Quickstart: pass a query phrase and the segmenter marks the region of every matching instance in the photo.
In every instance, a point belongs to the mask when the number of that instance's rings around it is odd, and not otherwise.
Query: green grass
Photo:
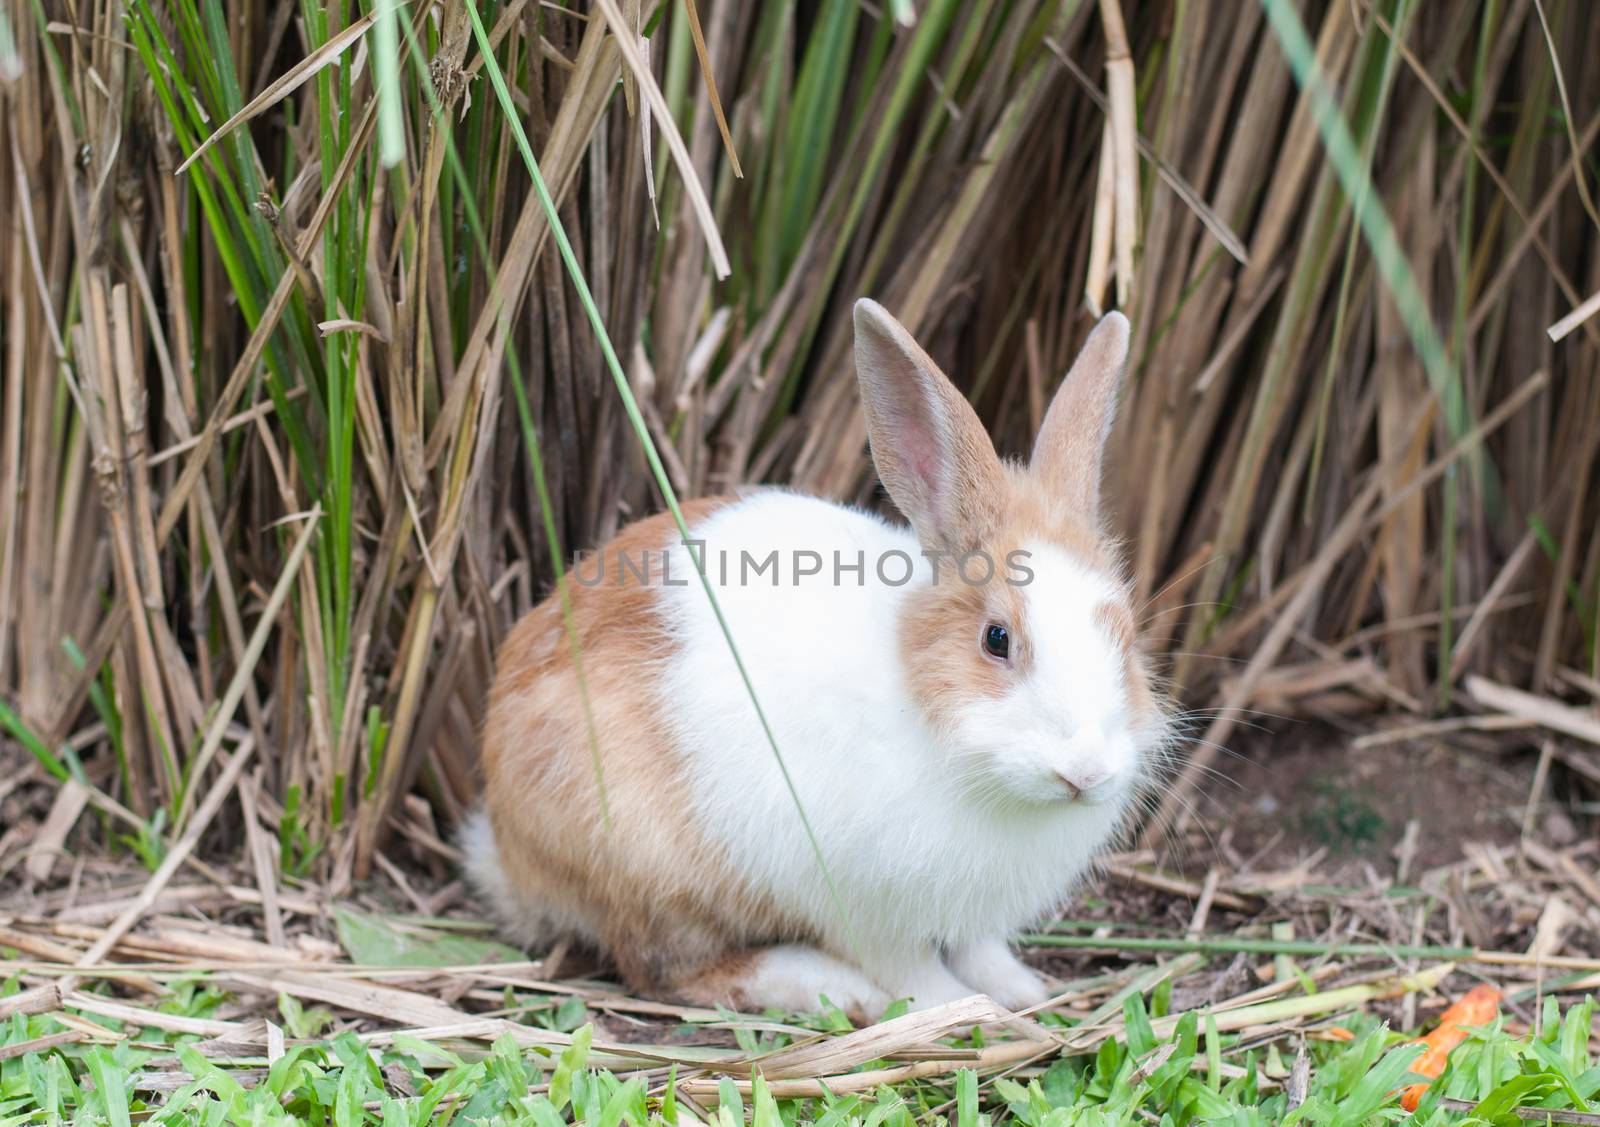
[[[688,1081],[691,1069],[680,1066],[639,1074],[593,1066],[589,1017],[575,999],[506,996],[506,1007],[533,1028],[574,1030],[566,1049],[522,1048],[508,1035],[489,1045],[438,1044],[400,1035],[373,1048],[327,1013],[283,998],[273,1018],[287,1038],[281,1057],[206,1046],[197,1035],[176,1035],[79,1012],[68,1023],[50,1015],[14,1016],[0,1027],[0,1049],[65,1034],[94,1038],[0,1059],[0,1126],[78,1123],[406,1125],[461,1123],[632,1125],[753,1124],[757,1127],[906,1127],[916,1124],[981,1127],[1010,1121],[1028,1127],[1067,1127],[1078,1124],[1201,1123],[1257,1124],[1516,1123],[1513,1107],[1594,1114],[1600,1075],[1590,1044],[1593,1000],[1561,1010],[1546,998],[1536,1031],[1514,1036],[1498,1021],[1473,1033],[1412,1116],[1396,1104],[1418,1048],[1365,1011],[1339,1016],[1353,1039],[1304,1041],[1303,1087],[1296,1079],[1297,1038],[1218,1033],[1209,1012],[1191,1011],[1167,1024],[1171,980],[1148,995],[1133,992],[1123,1003],[1124,1036],[1101,1042],[1092,1053],[1042,1061],[1024,1071],[954,1068],[942,1075],[863,1091],[780,1099],[759,1076],[751,1083]],[[160,1012],[200,1019],[215,1017],[229,999],[202,976],[176,982]],[[771,1052],[790,1042],[789,1035],[743,1031],[737,1037],[745,1053]],[[948,1045],[969,1052],[986,1046],[977,1035]],[[1071,1024],[1050,1016],[1046,1023],[1064,1032]],[[859,1071],[894,1066],[883,1061],[865,1063]]]
[[[1092,1011],[1057,1009],[1041,1013],[1032,1041],[995,1026],[942,1040],[945,1056],[929,1050],[926,1032],[881,1035],[862,1046],[843,1013],[741,1015],[699,1009],[638,1021],[603,1012],[614,997],[601,990],[592,1012],[582,996],[514,984],[529,966],[479,924],[335,909],[335,928],[351,967],[324,966],[323,983],[354,982],[382,994],[388,975],[472,974],[481,983],[501,982],[491,1015],[501,1023],[470,1041],[446,1029],[393,1028],[406,1006],[439,1007],[415,993],[354,1002],[393,1019],[351,1021],[284,994],[242,1011],[226,987],[228,969],[149,966],[165,993],[120,1006],[121,1019],[97,1015],[99,986],[58,1013],[16,1014],[0,1025],[0,1125],[90,1123],[535,1124],[800,1127],[965,1127],[1164,1123],[1276,1124],[1505,1123],[1542,1112],[1579,1122],[1600,1108],[1600,1070],[1591,1047],[1595,1006],[1591,997],[1564,1009],[1533,987],[1511,993],[1514,1014],[1536,1013],[1533,1030],[1509,1029],[1504,1016],[1472,1031],[1412,1115],[1396,1106],[1419,1046],[1387,1026],[1372,1003],[1446,982],[1455,964],[1436,962],[1409,978],[1360,975],[1343,985],[1302,973],[1295,957],[1439,957],[1439,952],[1367,951],[1306,941],[1231,942],[1224,936],[1150,941],[1177,955],[1164,964],[1119,966],[1062,985],[1069,997],[1102,999]],[[1179,1011],[1178,998],[1209,982],[1235,950],[1274,957],[1291,988],[1246,1005],[1243,998]],[[802,1063],[820,1038],[832,1036],[828,1060],[815,1075]],[[0,979],[0,1009],[19,987]],[[430,1009],[434,1022],[470,1013]],[[906,1015],[898,1003],[884,1020]]]

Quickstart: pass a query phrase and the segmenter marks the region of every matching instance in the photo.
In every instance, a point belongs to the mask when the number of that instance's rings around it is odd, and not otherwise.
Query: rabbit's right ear
[[[1003,470],[988,435],[969,403],[894,317],[873,300],[861,299],[854,306],[855,359],[872,456],[881,480],[926,547],[963,551],[976,547],[983,529],[998,507],[1003,487]]]
[[[1068,504],[1093,527],[1099,523],[1103,455],[1111,429],[1129,349],[1130,327],[1125,315],[1114,311],[1103,316],[1088,336],[1079,355],[1053,399],[1043,421],[1030,462],[1030,470],[1044,488]]]

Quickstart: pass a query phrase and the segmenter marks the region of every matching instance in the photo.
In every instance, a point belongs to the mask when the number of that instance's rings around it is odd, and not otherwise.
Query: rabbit
[[[806,1012],[826,1001],[866,1021],[900,998],[921,1009],[981,993],[1016,1011],[1046,1002],[1050,991],[1008,946],[1019,930],[1056,912],[1131,809],[1170,727],[1139,644],[1131,589],[1100,514],[1100,469],[1129,345],[1128,320],[1113,312],[1098,322],[1048,410],[1027,465],[1002,461],[966,399],[887,310],[865,298],[854,306],[856,365],[870,449],[882,483],[911,528],[823,499],[771,487],[684,504],[688,543],[666,513],[636,522],[566,575],[563,587],[520,621],[501,646],[482,744],[486,803],[463,832],[468,876],[508,936],[531,946],[566,938],[610,958],[630,990],[699,1005]],[[737,663],[703,585],[712,587],[743,666]]]

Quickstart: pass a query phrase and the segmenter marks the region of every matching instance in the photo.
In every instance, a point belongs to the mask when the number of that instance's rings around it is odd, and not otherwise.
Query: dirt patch
[[[1197,806],[1205,832],[1180,843],[1185,870],[1206,861],[1207,852],[1224,851],[1232,864],[1272,865],[1275,854],[1285,863],[1324,850],[1324,870],[1367,869],[1387,879],[1396,875],[1397,855],[1409,822],[1419,823],[1409,869],[1412,873],[1459,860],[1466,844],[1508,845],[1518,840],[1535,779],[1537,754],[1463,748],[1436,743],[1398,742],[1358,749],[1337,731],[1293,725],[1280,732],[1253,733],[1239,740],[1219,765],[1226,778],[1212,778]],[[1573,843],[1578,830],[1559,802],[1549,801],[1549,790],[1535,815],[1541,838],[1555,847]]]
[[[1525,734],[1451,743],[1399,741],[1363,747],[1333,729],[1294,725],[1240,737],[1209,779],[1185,828],[1162,837],[1155,849],[1135,849],[1107,858],[1103,872],[1082,889],[1059,928],[1080,936],[1152,935],[1174,941],[1201,929],[1209,936],[1267,938],[1281,925],[1293,939],[1342,944],[1454,947],[1591,955],[1600,949],[1600,901],[1574,872],[1592,872],[1597,849],[1594,818],[1575,777],[1557,764],[1536,788],[1538,755]],[[1080,950],[1033,950],[1032,960],[1068,980],[1103,964],[1085,953],[1095,946],[1082,938]],[[1149,956],[1151,950],[1109,940],[1102,952],[1129,959]],[[1213,951],[1212,974],[1236,973],[1226,946]],[[1509,981],[1534,972],[1504,966],[1496,972]],[[1248,960],[1258,975],[1271,963],[1258,953]]]

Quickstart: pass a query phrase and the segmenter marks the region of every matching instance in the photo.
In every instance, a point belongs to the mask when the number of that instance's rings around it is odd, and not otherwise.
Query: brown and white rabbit
[[[690,545],[663,514],[633,524],[567,577],[578,661],[554,593],[516,627],[502,647],[484,735],[485,811],[465,831],[469,875],[510,936],[531,944],[569,937],[611,956],[630,988],[699,1003],[806,1011],[825,998],[856,1015],[874,1016],[897,997],[923,1008],[980,991],[1015,1009],[1043,1001],[1045,986],[1007,947],[1018,930],[1056,911],[1119,823],[1168,724],[1139,651],[1129,585],[1100,525],[1100,466],[1128,348],[1128,321],[1113,312],[1096,326],[1050,407],[1027,466],[1000,460],[973,409],[900,324],[877,303],[855,304],[856,361],[874,464],[911,529],[825,500],[773,488],[686,504]],[[704,588],[696,567],[704,566],[838,893],[835,898]]]

